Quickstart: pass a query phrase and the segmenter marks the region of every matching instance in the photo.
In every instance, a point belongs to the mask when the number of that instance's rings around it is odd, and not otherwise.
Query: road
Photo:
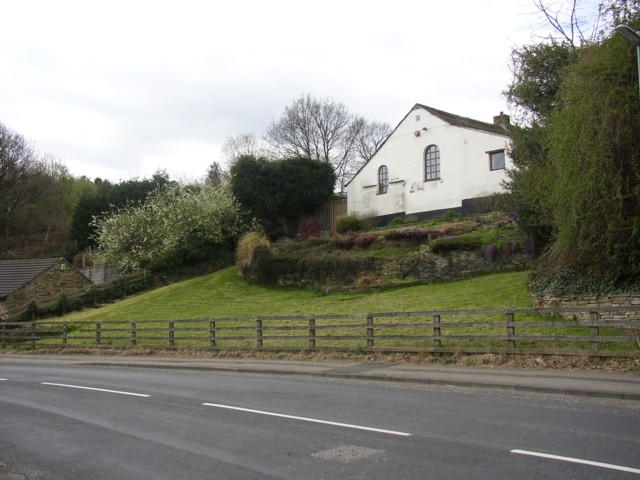
[[[454,387],[419,386],[316,379],[290,376],[78,366],[0,365],[0,466],[0,480],[11,472],[29,479],[330,479],[483,479],[510,478],[617,479],[640,478],[640,402],[535,394],[483,391]]]

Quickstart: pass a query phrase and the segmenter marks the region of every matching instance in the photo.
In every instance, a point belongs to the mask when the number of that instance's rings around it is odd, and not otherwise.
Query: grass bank
[[[293,287],[266,286],[246,281],[237,275],[235,268],[229,268],[212,274],[164,287],[128,298],[122,301],[99,308],[75,313],[64,317],[64,321],[85,320],[166,320],[208,317],[239,317],[263,315],[291,315],[332,314],[443,309],[481,309],[515,307],[531,307],[531,302],[526,289],[527,272],[521,271],[492,274],[451,282],[421,285],[370,292],[331,292],[327,295],[324,290]]]

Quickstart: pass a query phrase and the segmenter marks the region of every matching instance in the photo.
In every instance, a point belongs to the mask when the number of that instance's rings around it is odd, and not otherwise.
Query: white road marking
[[[412,434],[403,432],[382,429],[343,423],[322,420],[318,419],[281,414],[277,413],[250,409],[226,405],[207,403],[203,403],[204,406],[233,410],[244,412],[252,413],[289,419],[342,427],[362,430],[401,436],[412,436]]]
[[[593,461],[568,457],[522,450],[511,450],[511,453],[521,454],[526,455],[556,460],[587,465],[610,469],[615,470],[632,473],[640,474],[640,469]]]
[[[151,396],[149,395],[130,392],[120,391],[105,389],[88,387],[82,386],[62,384],[55,383],[41,382],[42,385],[56,386],[70,388],[86,390],[117,394],[147,398]]]
[[[0,378],[0,381],[6,381],[8,380],[4,378]]]

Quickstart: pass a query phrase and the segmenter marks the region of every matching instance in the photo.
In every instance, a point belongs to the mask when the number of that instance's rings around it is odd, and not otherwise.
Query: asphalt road
[[[640,402],[504,392],[481,391],[455,387],[420,386],[314,379],[301,377],[73,366],[0,365],[0,466],[0,478],[53,479],[339,479],[542,479],[613,479],[640,478]]]

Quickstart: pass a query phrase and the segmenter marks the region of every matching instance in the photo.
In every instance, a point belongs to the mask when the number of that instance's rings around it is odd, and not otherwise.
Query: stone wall
[[[640,307],[640,292],[616,295],[596,295],[580,297],[560,297],[553,295],[547,294],[540,296],[533,296],[533,303],[535,308],[558,308],[573,307],[577,308],[620,307]],[[640,321],[640,311],[628,311],[626,312],[600,312],[600,319],[605,320],[636,320]],[[588,320],[589,316],[588,312],[578,313],[565,314],[565,316],[576,316],[582,320]]]
[[[444,254],[433,254],[425,248],[420,252],[398,259],[386,262],[383,267],[383,275],[385,276],[410,280],[418,280],[427,282],[453,280],[484,273],[514,270],[526,268],[530,265],[531,257],[523,253],[515,253],[508,255],[499,254],[491,259],[484,256],[479,256],[477,252],[455,251]]]
[[[69,294],[77,292],[91,286],[91,282],[83,275],[74,268],[67,261],[61,260],[42,273],[32,281],[9,295],[3,303],[6,310],[11,310],[25,306],[33,300],[51,299],[64,293]],[[62,264],[66,265],[64,269],[61,268]]]

